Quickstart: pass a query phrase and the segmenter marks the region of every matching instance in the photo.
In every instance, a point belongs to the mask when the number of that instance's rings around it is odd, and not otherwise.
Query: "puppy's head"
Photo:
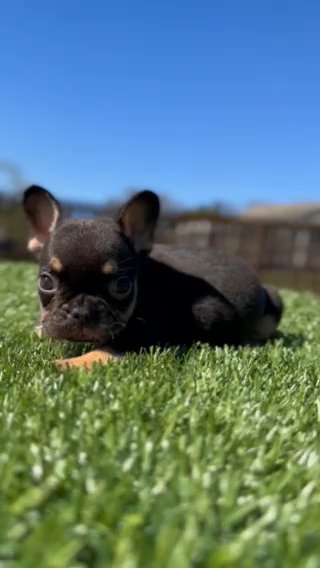
[[[125,328],[136,306],[137,294],[137,276],[142,257],[149,253],[152,247],[154,232],[159,214],[159,199],[152,191],[141,191],[126,203],[115,220],[84,220],[62,219],[60,203],[47,191],[37,186],[32,186],[25,191],[23,205],[32,230],[32,235],[28,244],[28,249],[38,255],[40,267],[39,271],[38,288],[42,308],[41,331],[43,335],[58,339],[99,343],[110,341]]]

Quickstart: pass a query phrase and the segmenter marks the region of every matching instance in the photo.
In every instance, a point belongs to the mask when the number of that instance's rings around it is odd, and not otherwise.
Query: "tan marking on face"
[[[57,272],[61,272],[63,268],[63,266],[60,260],[56,257],[52,257],[51,262],[50,260],[50,265],[51,269]]]
[[[104,263],[101,268],[102,273],[106,274],[108,274],[106,275],[115,273],[117,268],[115,263],[112,261],[108,261]]]

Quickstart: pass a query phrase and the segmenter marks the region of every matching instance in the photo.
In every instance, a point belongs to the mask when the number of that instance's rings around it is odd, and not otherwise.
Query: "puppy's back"
[[[194,278],[203,280],[217,292],[217,296],[225,299],[236,310],[238,315],[243,316],[253,313],[258,316],[263,315],[265,299],[264,291],[254,271],[244,262],[238,258],[213,249],[203,249],[195,247],[187,247],[160,245],[155,245],[150,257],[156,261],[167,265],[174,270]]]

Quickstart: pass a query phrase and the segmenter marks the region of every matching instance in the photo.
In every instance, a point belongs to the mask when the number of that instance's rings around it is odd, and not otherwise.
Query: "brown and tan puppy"
[[[217,251],[152,244],[160,209],[158,197],[152,191],[141,191],[125,204],[116,220],[105,219],[85,220],[63,219],[59,202],[47,191],[37,186],[32,186],[25,191],[23,205],[32,229],[28,249],[39,256],[39,271],[38,288],[42,309],[40,329],[41,335],[57,339],[95,343],[97,349],[83,356],[56,362],[60,366],[92,366],[94,362],[106,362],[128,352],[152,346],[189,345],[198,340],[212,345],[241,344],[268,339],[275,329],[282,315],[282,302],[277,292],[265,289],[258,281],[252,270],[242,261]]]

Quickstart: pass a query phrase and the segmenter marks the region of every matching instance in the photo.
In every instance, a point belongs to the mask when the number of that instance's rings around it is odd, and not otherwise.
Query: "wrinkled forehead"
[[[118,264],[130,258],[134,260],[134,250],[125,238],[121,233],[117,224],[110,220],[68,220],[63,222],[53,233],[47,246],[44,255],[45,262],[51,264],[51,268],[58,271],[67,270],[72,272],[83,269],[88,270],[111,272],[116,270]]]

